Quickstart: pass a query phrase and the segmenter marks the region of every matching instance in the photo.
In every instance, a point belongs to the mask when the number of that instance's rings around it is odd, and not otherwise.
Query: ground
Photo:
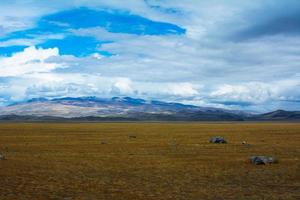
[[[5,154],[6,160],[0,160],[0,200],[27,199],[82,199],[159,200],[180,199],[184,200],[229,199],[239,200],[256,199],[280,199],[285,200],[300,199],[300,123],[294,123],[84,123],[80,124],[70,123],[1,123],[0,128],[0,154]],[[252,155],[265,155],[276,156],[279,160],[279,164],[256,166],[249,163],[248,158]],[[211,136],[224,136],[229,144],[210,144],[208,141]],[[243,140],[249,144],[242,144]]]

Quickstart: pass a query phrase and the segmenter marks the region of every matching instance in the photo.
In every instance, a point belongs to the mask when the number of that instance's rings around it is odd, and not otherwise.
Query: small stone
[[[0,155],[0,160],[5,160],[5,156],[1,154]]]
[[[224,138],[220,136],[218,136],[210,138],[209,142],[212,143],[219,143],[217,144],[223,143],[227,143],[227,142]]]

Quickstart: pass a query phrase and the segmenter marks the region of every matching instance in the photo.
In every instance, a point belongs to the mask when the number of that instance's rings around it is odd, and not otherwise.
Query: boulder
[[[1,154],[0,155],[0,160],[5,160],[5,156]]]
[[[224,138],[220,136],[218,136],[210,138],[209,142],[212,143],[219,143],[217,144],[223,143],[227,143],[227,142]]]
[[[257,165],[260,165],[273,164],[278,162],[277,159],[273,158],[275,157],[263,156],[251,156],[250,159],[250,163]]]

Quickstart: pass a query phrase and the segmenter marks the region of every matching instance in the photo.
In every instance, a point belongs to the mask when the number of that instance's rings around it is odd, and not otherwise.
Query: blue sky
[[[6,105],[15,102],[40,97],[55,98],[69,96],[96,96],[101,97],[124,96],[172,101],[196,105],[264,112],[277,109],[300,110],[300,2],[296,0],[279,1],[275,0],[247,0],[243,1],[233,0],[129,0],[125,3],[121,0],[79,0],[62,1],[2,0],[0,4],[0,105]]]

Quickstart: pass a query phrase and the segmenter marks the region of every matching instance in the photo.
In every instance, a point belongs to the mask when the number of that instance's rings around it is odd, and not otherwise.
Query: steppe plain
[[[0,200],[25,199],[87,199],[157,200],[180,199],[185,200],[226,199],[280,199],[285,200],[300,199],[300,123],[256,123],[252,122],[242,123],[190,123],[179,122],[175,123],[0,123],[0,154],[4,155],[6,159],[0,161]],[[268,155],[277,157],[280,163],[269,165],[251,165],[247,159],[252,155]],[[228,144],[212,144],[208,142],[210,136],[225,136]]]

